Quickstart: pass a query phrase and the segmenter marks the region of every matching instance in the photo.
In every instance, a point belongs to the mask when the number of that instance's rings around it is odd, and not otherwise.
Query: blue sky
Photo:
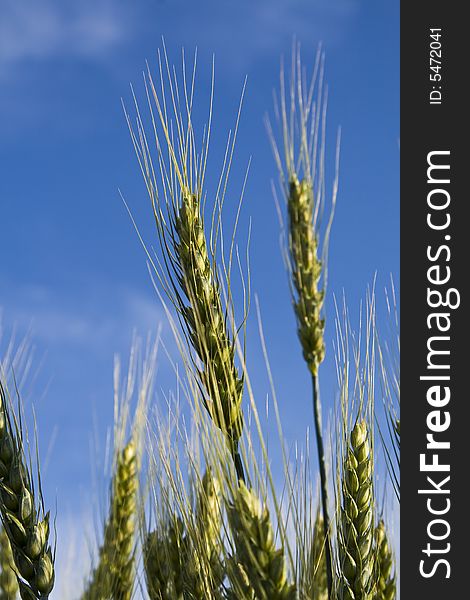
[[[289,56],[293,34],[301,42],[304,62],[312,64],[318,42],[322,41],[326,54],[326,77],[329,87],[329,152],[333,154],[337,126],[342,126],[340,183],[337,211],[331,240],[328,312],[332,317],[332,295],[346,292],[353,314],[377,270],[379,297],[391,274],[399,278],[399,2],[340,0],[181,1],[56,0],[0,1],[0,301],[4,341],[14,329],[19,337],[29,330],[39,372],[26,398],[27,408],[34,402],[43,453],[53,439],[54,445],[45,476],[46,497],[63,515],[85,507],[92,469],[89,447],[94,428],[103,435],[112,418],[112,363],[116,351],[126,357],[134,329],[145,335],[149,329],[154,331],[164,316],[149,277],[144,255],[118,193],[121,189],[148,243],[154,239],[150,208],[137,166],[121,106],[121,98],[130,103],[130,82],[143,102],[142,72],[147,58],[153,69],[163,34],[172,61],[179,62],[182,45],[190,55],[198,47],[198,88],[206,90],[213,52],[217,63],[212,156],[220,156],[226,133],[232,127],[245,74],[248,80],[232,177],[234,190],[239,192],[248,160],[252,159],[241,222],[241,242],[252,219],[251,267],[253,292],[259,296],[266,338],[288,441],[302,437],[311,414],[308,375],[301,360],[279,244],[279,227],[270,184],[277,174],[263,122],[264,114],[272,109],[272,92],[278,85],[280,56]],[[249,327],[249,366],[262,402],[268,391],[253,309]],[[324,368],[325,403],[334,400],[334,380],[331,343],[333,323],[328,328],[328,359]],[[157,387],[168,391],[175,377],[163,358]],[[164,323],[163,334],[169,348],[173,348],[168,327]],[[201,94],[203,113],[207,106],[205,93]]]

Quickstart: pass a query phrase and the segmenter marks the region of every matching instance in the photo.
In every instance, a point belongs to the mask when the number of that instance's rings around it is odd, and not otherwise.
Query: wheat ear
[[[239,573],[243,575],[244,582],[232,581],[232,584],[243,589],[252,588],[256,600],[293,600],[297,598],[296,585],[288,583],[286,571],[283,548],[276,549],[272,525],[268,508],[263,506],[255,494],[243,484],[241,484],[232,503],[227,508],[230,528],[235,544],[236,554],[235,558]],[[232,577],[236,571],[232,569]]]
[[[214,477],[210,469],[207,469],[198,487],[195,515],[195,526],[192,532],[191,557],[191,587],[195,600],[208,600],[220,597],[220,589],[224,575],[224,571],[221,558],[221,534],[222,522],[220,485],[218,479]]]
[[[325,355],[323,306],[327,279],[327,259],[329,237],[337,195],[337,173],[333,186],[330,216],[326,227],[321,228],[320,223],[325,203],[324,151],[326,102],[323,96],[323,57],[318,54],[311,82],[307,87],[299,50],[296,45],[293,54],[291,78],[289,94],[290,106],[286,97],[284,71],[281,69],[281,111],[276,107],[281,124],[284,150],[283,160],[269,122],[268,129],[271,139],[275,158],[281,175],[282,189],[287,205],[288,222],[287,227],[288,245],[285,258],[291,277],[292,300],[296,318],[298,335],[303,355],[312,379],[313,410],[320,478],[320,487],[324,529],[326,541],[325,548],[329,596],[332,588],[332,563],[330,547],[330,520],[328,506],[328,488],[326,458],[323,439],[321,402],[318,372]],[[320,230],[322,234],[321,260],[319,256],[319,246]]]
[[[373,600],[394,600],[396,597],[396,583],[395,576],[393,572],[394,560],[393,554],[389,545],[384,522],[380,520],[375,532],[376,542],[377,568],[378,576],[377,591]]]
[[[292,278],[296,293],[294,300],[294,305],[298,326],[298,334],[301,344],[304,358],[313,376],[317,376],[318,368],[325,355],[324,332],[325,322],[321,315],[324,299],[324,290],[319,289],[319,282],[322,272],[322,265],[318,257],[318,242],[316,233],[313,225],[314,201],[312,185],[306,178],[300,181],[294,173],[290,176],[288,203],[289,227],[289,243],[292,266]]]
[[[47,599],[54,585],[54,569],[52,552],[48,542],[49,534],[49,513],[44,515],[43,507],[38,510],[35,505],[34,489],[31,476],[25,462],[21,430],[12,424],[8,408],[8,401],[5,389],[0,381],[0,509],[5,531],[10,542],[17,574],[20,593],[22,600]]]
[[[243,387],[243,378],[239,376],[234,359],[235,349],[227,330],[227,324],[222,305],[221,292],[209,258],[201,213],[200,200],[188,191],[183,196],[183,201],[176,220],[176,231],[179,237],[175,241],[175,247],[182,273],[180,284],[189,302],[183,309],[183,315],[192,344],[204,366],[200,374],[201,380],[207,393],[204,402],[213,422],[226,434],[230,449],[236,461],[238,444],[243,426],[243,419],[241,406]]]
[[[289,225],[289,241],[293,286],[297,293],[292,297],[298,325],[298,335],[303,351],[303,355],[312,376],[313,408],[320,476],[321,495],[327,566],[328,590],[332,588],[332,577],[329,535],[330,523],[328,508],[328,487],[326,469],[326,458],[323,440],[321,406],[318,373],[318,368],[325,356],[324,330],[325,322],[321,315],[324,298],[324,290],[319,290],[319,282],[322,272],[322,265],[317,253],[318,247],[317,235],[314,225],[314,197],[312,183],[307,179],[299,181],[296,175],[292,174],[290,180],[288,203]]]
[[[16,575],[14,569],[14,561],[10,543],[7,535],[2,527],[0,527],[0,600],[16,600],[19,588]]]
[[[342,502],[339,538],[340,577],[339,584],[339,600],[372,600],[375,587],[375,578],[374,549],[373,545],[374,529],[373,523],[374,505],[372,476],[373,472],[373,461],[367,422],[363,420],[355,424],[350,435],[350,443],[344,461],[342,477]]]
[[[186,566],[185,561],[187,557],[187,545],[184,535],[184,526],[182,520],[175,516],[165,529],[154,531],[149,534],[143,545],[145,574],[148,594],[151,600],[184,600],[184,570]]]
[[[155,137],[159,170],[154,166],[143,123],[137,107],[137,131],[133,130],[128,117],[131,135],[152,204],[162,256],[157,265],[149,254],[150,260],[162,287],[177,310],[185,341],[194,354],[191,369],[196,376],[205,407],[214,423],[225,435],[240,480],[245,481],[244,469],[238,448],[243,426],[242,402],[243,380],[235,365],[236,329],[232,322],[233,316],[230,280],[231,258],[227,266],[222,255],[226,301],[222,301],[222,287],[216,263],[221,233],[221,214],[236,134],[227,150],[227,158],[214,200],[209,244],[206,237],[203,214],[204,180],[211,125],[212,99],[206,136],[201,151],[196,147],[195,134],[192,123],[195,65],[191,84],[187,85],[186,67],[183,61],[183,85],[181,90],[175,70],[171,73],[165,51],[166,76],[159,58],[161,89],[158,93],[150,74],[146,91],[153,122],[152,132]],[[165,99],[169,89],[172,104]],[[176,124],[176,135],[173,134],[173,117]]]
[[[183,519],[173,516],[166,526],[159,525],[158,529],[148,535],[144,544],[144,564],[148,591],[151,599],[170,600],[181,597],[182,593],[194,600],[213,600],[222,598],[221,589],[224,573],[221,558],[220,538],[222,522],[220,490],[219,484],[208,469],[197,485],[197,494],[194,511],[185,514]]]
[[[326,543],[323,520],[321,511],[317,510],[313,532],[313,536],[308,556],[308,560],[307,567],[308,571],[305,584],[305,597],[309,599],[320,600],[328,600],[328,586],[327,573],[326,552],[325,547]]]
[[[119,454],[113,479],[109,516],[105,526],[104,540],[99,553],[99,562],[83,595],[83,600],[98,600],[111,597],[115,600],[130,600],[133,592],[135,574],[134,569],[134,553],[135,523],[138,480],[137,458],[135,444],[132,439]]]

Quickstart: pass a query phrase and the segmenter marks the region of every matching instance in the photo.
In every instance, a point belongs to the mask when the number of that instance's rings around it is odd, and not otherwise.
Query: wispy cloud
[[[99,356],[108,355],[126,345],[134,329],[144,336],[150,331],[155,332],[160,322],[164,320],[163,309],[159,308],[158,299],[129,287],[110,284],[105,287],[91,284],[85,294],[81,291],[78,299],[71,293],[58,295],[56,290],[43,286],[27,286],[17,287],[14,293],[2,295],[4,322],[20,332],[29,331],[35,342],[51,351],[69,350],[85,351]],[[12,287],[4,286],[6,290]]]
[[[72,56],[102,58],[112,48],[126,38],[131,26],[128,10],[123,2],[107,0],[81,0],[77,2],[73,0],[44,0],[40,2],[33,0],[23,0],[15,2],[0,0],[0,75],[8,75],[15,71],[16,67],[24,61],[40,61],[52,58]]]
[[[189,3],[184,0],[166,0],[161,9],[163,31],[171,38],[175,33],[189,47],[193,45],[207,48],[223,57],[224,67],[246,70],[253,61],[261,59],[273,52],[277,53],[281,49],[289,46],[294,35],[308,43],[312,42],[327,41],[331,44],[338,43],[343,37],[345,28],[351,23],[351,19],[357,12],[359,5],[358,0],[258,0],[254,2],[250,0],[207,0],[203,3]],[[177,19],[173,18],[176,13],[182,15]]]
[[[57,575],[55,586],[55,593],[57,598],[70,598],[77,597],[77,590],[82,590],[86,579],[90,572],[91,565],[90,545],[86,543],[89,539],[94,541],[89,533],[91,529],[97,525],[93,520],[91,512],[83,513],[75,507],[65,517],[58,515],[56,524],[58,549],[55,567]]]

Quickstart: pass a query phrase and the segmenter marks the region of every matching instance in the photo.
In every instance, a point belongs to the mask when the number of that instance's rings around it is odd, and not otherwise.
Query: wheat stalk
[[[138,484],[138,472],[135,440],[131,440],[124,448],[119,455],[113,479],[112,491],[109,514],[104,533],[104,540],[99,552],[99,562],[83,595],[83,600],[98,600],[111,597],[115,600],[131,600],[134,586],[134,546],[136,503],[136,495]]]
[[[146,89],[156,146],[158,167],[154,166],[142,119],[136,102],[137,124],[135,132],[127,115],[130,132],[152,204],[162,256],[161,261],[147,254],[162,287],[177,311],[185,342],[193,352],[191,369],[201,389],[204,405],[215,425],[224,432],[240,480],[245,481],[244,469],[238,447],[243,425],[242,401],[243,379],[235,364],[235,350],[238,333],[234,324],[230,279],[233,243],[228,266],[223,260],[224,283],[223,287],[215,262],[221,229],[221,214],[236,135],[227,149],[226,160],[215,197],[210,236],[205,233],[203,212],[204,180],[211,126],[212,108],[212,95],[208,125],[199,154],[196,145],[191,113],[194,91],[195,63],[191,84],[187,85],[186,65],[183,58],[183,89],[181,89],[174,69],[172,77],[165,49],[166,75],[159,52],[161,90],[158,94],[149,70]],[[168,115],[172,108],[174,123]],[[166,100],[166,93],[170,94],[172,102]],[[223,302],[222,291],[227,294]]]
[[[344,458],[342,481],[342,498],[341,517],[339,525],[339,566],[340,570],[338,583],[340,600],[371,600],[375,589],[375,565],[373,541],[374,533],[374,502],[372,476],[373,472],[373,461],[367,422],[363,419],[355,424],[350,435],[350,442]]]
[[[386,532],[384,521],[381,519],[376,528],[375,537],[377,560],[377,570],[378,574],[377,591],[373,600],[394,600],[396,596],[396,583],[395,576],[393,572],[394,562],[394,558],[389,543]]]
[[[16,600],[19,589],[17,579],[14,569],[14,561],[10,543],[8,537],[3,528],[0,528],[0,600]]]
[[[300,49],[296,46],[293,53],[289,100],[287,99],[283,68],[281,71],[281,107],[276,106],[277,117],[281,124],[284,152],[282,159],[269,120],[267,125],[280,175],[283,195],[286,202],[288,219],[287,230],[288,241],[285,259],[291,278],[290,282],[293,306],[296,317],[298,335],[303,355],[312,379],[313,408],[320,476],[320,487],[324,530],[326,541],[325,547],[329,595],[332,588],[332,563],[330,547],[330,520],[328,506],[328,488],[326,458],[323,440],[321,405],[318,371],[325,355],[323,306],[327,281],[327,260],[329,237],[336,201],[338,175],[334,181],[329,220],[323,232],[322,250],[319,258],[319,241],[321,233],[321,220],[325,203],[324,158],[326,101],[323,97],[323,58],[319,52],[310,85],[306,86],[300,55]],[[338,166],[339,146],[338,141],[336,162]]]
[[[324,526],[321,511],[317,510],[311,543],[307,557],[307,567],[304,574],[305,580],[303,585],[305,598],[312,600],[327,600],[328,596],[328,586],[326,556],[326,551],[325,549],[326,541],[324,533]]]
[[[25,462],[21,429],[12,425],[6,390],[0,380],[0,510],[5,531],[10,542],[18,579],[19,590],[22,600],[47,599],[54,585],[54,562],[51,549],[48,542],[49,534],[49,513],[45,514],[42,504],[42,496],[40,492],[41,506],[39,510],[35,507],[35,494],[31,476]]]
[[[319,281],[322,274],[322,265],[318,257],[318,245],[317,234],[313,228],[314,201],[312,183],[307,179],[299,180],[296,173],[290,175],[288,202],[289,228],[289,244],[292,268],[292,278],[296,293],[293,301],[298,324],[298,335],[302,346],[304,358],[313,376],[317,376],[319,364],[323,361],[325,353],[324,332],[325,322],[321,315],[324,299],[324,290],[319,290]]]
[[[181,520],[175,516],[164,531],[154,531],[150,533],[144,543],[143,549],[144,555],[144,564],[147,588],[151,600],[183,600],[185,559],[187,558],[187,546],[184,536],[184,526]]]
[[[232,502],[227,507],[228,518],[236,549],[235,564],[241,577],[235,579],[236,569],[231,571],[233,585],[240,586],[242,590],[251,588],[254,597],[258,600],[294,600],[297,596],[296,586],[288,582],[285,564],[283,547],[276,549],[274,536],[268,508],[263,506],[253,491],[241,484]]]
[[[221,537],[222,521],[220,484],[209,468],[204,475],[198,487],[195,515],[195,527],[192,533],[191,572],[192,583],[191,587],[194,591],[195,600],[205,600],[221,598],[220,589],[224,575],[224,570],[221,555],[221,549],[222,541]]]
[[[226,320],[222,306],[221,292],[210,263],[200,210],[200,202],[194,194],[187,192],[184,197],[176,219],[176,230],[178,238],[175,242],[175,249],[183,275],[180,283],[189,302],[183,309],[183,315],[192,344],[204,366],[200,374],[201,380],[207,392],[205,406],[216,426],[225,433],[233,456],[237,456],[238,441],[243,427],[243,417],[241,407],[243,388],[243,378],[239,376],[234,360],[235,348],[228,334]]]
[[[325,356],[324,330],[326,321],[321,317],[325,291],[319,289],[319,281],[322,274],[322,265],[318,257],[318,237],[314,223],[314,198],[313,183],[309,177],[300,181],[293,171],[289,179],[288,211],[289,219],[289,243],[292,277],[294,289],[293,303],[298,325],[298,335],[303,351],[303,355],[312,377],[313,407],[320,475],[321,493],[327,567],[328,591],[332,586],[332,576],[329,533],[330,525],[328,506],[328,487],[326,471],[326,459],[323,440],[321,406],[318,375],[318,369]]]
[[[196,487],[196,501],[193,509],[192,505],[185,507],[182,517],[177,517],[174,511],[168,510],[168,517],[160,511],[157,528],[144,538],[144,565],[148,592],[152,599],[168,600],[179,598],[182,594],[195,600],[214,600],[222,598],[221,589],[224,573],[221,554],[222,550],[221,529],[222,523],[220,485],[208,468],[202,479],[192,482]],[[166,493],[164,497],[163,502],[169,502]]]

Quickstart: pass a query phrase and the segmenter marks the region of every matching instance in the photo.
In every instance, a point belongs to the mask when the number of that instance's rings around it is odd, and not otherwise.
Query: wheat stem
[[[321,405],[318,375],[312,375],[313,402],[314,418],[316,436],[318,463],[319,461],[321,499],[323,519],[323,527],[325,539],[325,550],[328,597],[331,597],[332,589],[332,562],[330,540],[330,522],[328,506],[328,486],[326,468],[326,460],[323,442]]]

